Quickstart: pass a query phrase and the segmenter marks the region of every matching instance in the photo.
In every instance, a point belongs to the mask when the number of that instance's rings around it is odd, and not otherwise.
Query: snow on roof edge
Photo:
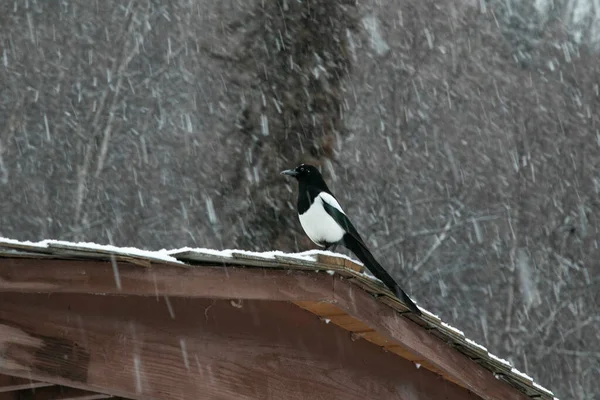
[[[99,250],[113,253],[125,256],[136,256],[149,258],[174,263],[182,263],[182,262],[167,254],[167,249],[162,249],[157,251],[145,250],[134,247],[120,247],[112,245],[102,245],[91,242],[71,242],[59,240],[46,239],[38,243],[43,243],[47,245],[53,245],[51,244],[76,247],[88,250]]]

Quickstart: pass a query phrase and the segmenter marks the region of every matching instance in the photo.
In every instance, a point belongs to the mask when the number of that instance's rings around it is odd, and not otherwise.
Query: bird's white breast
[[[341,240],[345,232],[325,210],[323,206],[322,194],[315,198],[309,209],[304,213],[299,215],[300,222],[305,232],[310,239],[322,247],[324,242],[329,243],[336,243]],[[324,194],[328,196],[326,200],[329,204],[337,208],[343,212],[336,200],[331,195]]]

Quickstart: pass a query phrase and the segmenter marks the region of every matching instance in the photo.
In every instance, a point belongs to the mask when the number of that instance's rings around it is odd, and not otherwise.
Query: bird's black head
[[[291,176],[297,179],[300,183],[305,183],[319,187],[324,185],[326,186],[321,174],[319,170],[315,167],[311,165],[307,164],[301,164],[294,169],[286,170],[281,172],[281,174]]]

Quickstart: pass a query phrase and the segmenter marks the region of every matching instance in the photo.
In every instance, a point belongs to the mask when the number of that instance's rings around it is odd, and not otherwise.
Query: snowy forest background
[[[593,0],[451,0],[447,1],[343,0],[174,0],[18,1],[0,1],[0,235],[22,240],[61,239],[157,249],[183,246],[295,251],[314,247],[301,231],[294,209],[296,185],[278,174],[302,161],[321,165],[330,186],[376,254],[418,302],[550,388],[560,399],[600,399],[600,268],[599,264],[600,180],[600,2]]]

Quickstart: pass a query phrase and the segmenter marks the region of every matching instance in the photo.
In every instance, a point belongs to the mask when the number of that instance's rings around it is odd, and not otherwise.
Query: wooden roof
[[[553,394],[503,360],[491,354],[482,346],[466,338],[462,332],[446,324],[436,316],[424,310],[421,318],[407,312],[407,308],[380,282],[365,274],[361,265],[344,256],[314,251],[297,254],[276,252],[256,253],[231,250],[185,249],[155,252],[90,244],[49,241],[34,243],[0,239],[0,331],[5,330],[4,337],[20,337],[19,346],[32,345],[39,340],[14,328],[17,321],[6,323],[17,314],[30,330],[47,315],[74,305],[72,299],[87,295],[148,296],[164,300],[168,313],[175,320],[173,303],[177,303],[177,313],[191,313],[200,306],[206,306],[190,319],[205,318],[212,306],[224,315],[230,313],[222,304],[242,308],[245,301],[259,316],[279,312],[302,320],[304,309],[318,317],[312,322],[306,321],[304,325],[315,323],[334,325],[349,332],[353,341],[364,340],[382,348],[391,355],[413,362],[416,370],[420,368],[430,371],[484,399],[506,400],[553,399]],[[56,398],[108,398],[103,393],[131,398],[144,382],[127,382],[132,390],[104,390],[110,383],[99,377],[83,382],[75,364],[69,366],[76,370],[65,372],[66,366],[54,360],[43,367],[32,370],[6,356],[7,343],[0,333],[0,375],[0,400],[3,392],[42,390],[79,391]],[[79,322],[68,319],[44,323],[44,333],[55,329],[72,336]],[[93,318],[84,320],[86,328],[93,325],[98,331],[92,330],[94,339],[81,338],[77,341],[101,340],[103,324]],[[312,376],[312,382],[328,393],[327,371]],[[288,335],[303,329],[291,320],[277,328],[283,332],[292,327]],[[71,346],[66,357],[93,357],[75,348]],[[94,315],[93,305],[85,306],[83,299],[80,305],[83,315]],[[186,358],[185,343],[181,342],[184,364],[188,370],[193,361]],[[192,307],[180,298],[207,300]],[[123,303],[105,299],[103,304],[111,303],[118,310]],[[144,313],[148,306],[140,304],[133,312]],[[282,304],[266,306],[264,300],[275,301]],[[134,355],[133,373],[139,378]],[[118,347],[121,354],[130,351],[125,347]],[[183,398],[172,393],[164,398]],[[28,307],[22,305],[26,302],[37,305]],[[62,296],[71,295],[69,303]],[[209,383],[202,390],[212,390]]]

